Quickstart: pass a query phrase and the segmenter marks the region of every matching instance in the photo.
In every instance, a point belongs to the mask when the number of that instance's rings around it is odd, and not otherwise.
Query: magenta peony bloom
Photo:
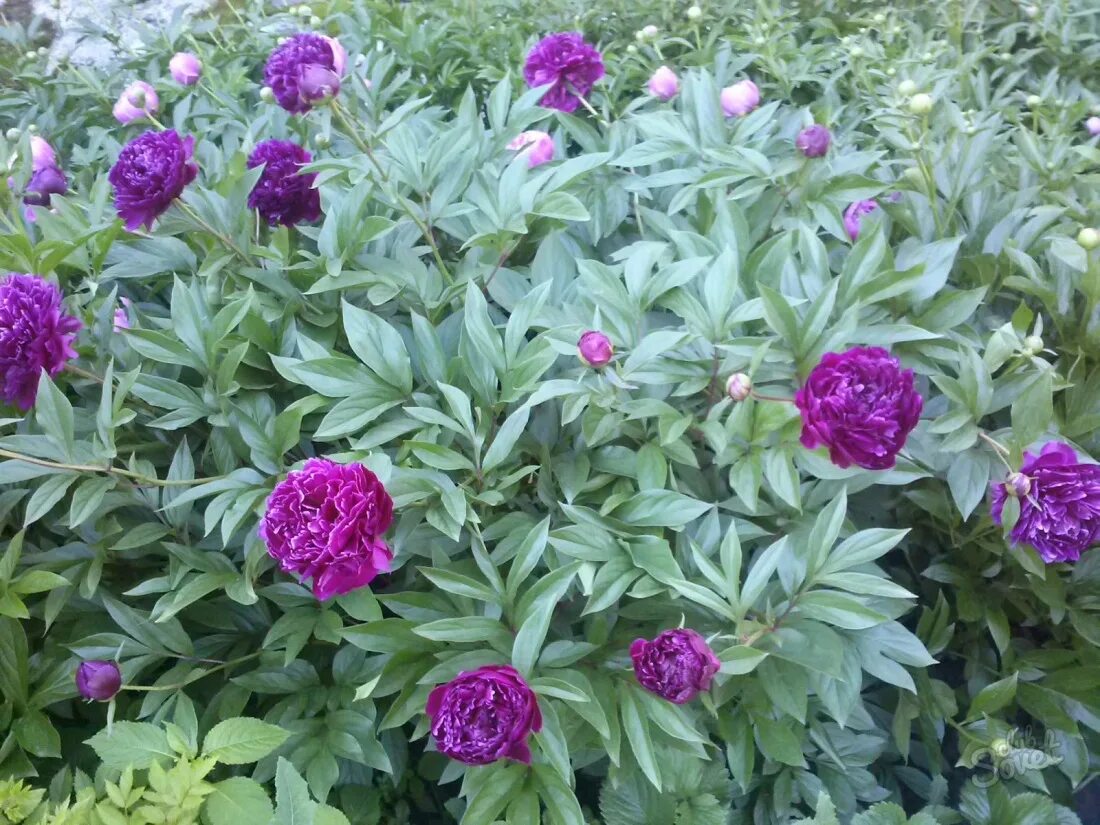
[[[630,653],[636,677],[640,685],[647,690],[675,704],[683,704],[693,699],[701,692],[709,690],[713,677],[720,667],[720,661],[700,634],[690,629],[683,628],[664,631],[651,641],[638,638],[631,644]]]
[[[281,107],[292,113],[300,114],[309,111],[314,102],[339,91],[339,78],[346,63],[346,51],[332,38],[314,34],[299,34],[290,38],[271,53],[264,70],[264,82],[273,92],[276,100]]]
[[[44,139],[37,135],[30,136],[30,145],[32,157],[32,170],[37,171],[51,167],[57,166],[57,159],[56,154],[52,146]]]
[[[1002,524],[1004,505],[1008,494],[1019,498],[1020,515],[1010,534],[1013,544],[1030,543],[1046,563],[1078,561],[1082,552],[1100,541],[1100,465],[1081,462],[1073,448],[1064,443],[1054,442],[1045,445],[1038,456],[1026,451],[1020,471],[1012,476],[1023,476],[1023,481],[1012,477],[1012,487],[1001,484],[993,485],[991,514],[995,524]]]
[[[527,157],[529,168],[533,168],[553,160],[555,152],[555,145],[552,137],[546,132],[535,130],[530,130],[521,133],[506,145],[508,149],[517,152],[522,157]]]
[[[831,143],[831,135],[828,128],[819,124],[815,124],[799,132],[795,142],[799,151],[807,158],[818,158],[827,154]]]
[[[122,93],[113,108],[113,114],[120,123],[128,124],[134,121],[156,113],[159,107],[159,98],[154,88],[145,81],[136,81],[128,86]]]
[[[467,765],[485,765],[506,757],[528,765],[532,760],[527,740],[530,733],[541,731],[542,719],[536,695],[517,671],[510,666],[485,666],[476,670],[462,673],[451,681],[434,689],[428,699],[426,710],[431,722],[430,730],[440,752]]]
[[[63,171],[54,164],[34,171],[27,185],[23,200],[27,205],[36,206],[48,206],[52,195],[65,195],[68,191],[67,179]]]
[[[78,319],[65,313],[62,304],[62,294],[57,286],[35,275],[9,273],[0,283],[0,398],[26,411],[32,407],[36,398],[40,373],[44,369],[51,378],[58,374],[69,359],[77,357],[72,345],[81,324]]]
[[[120,691],[122,684],[122,676],[118,666],[114,661],[91,660],[82,662],[77,669],[75,678],[77,689],[81,696],[90,701],[110,701]]]
[[[294,574],[303,580],[312,578],[314,595],[322,601],[367,585],[380,573],[389,569],[394,554],[381,538],[393,520],[393,501],[376,475],[361,464],[354,463],[342,465],[323,458],[314,458],[277,485],[268,500],[259,531],[271,555],[285,572]]]
[[[924,401],[914,387],[913,370],[901,370],[899,361],[882,348],[855,347],[843,353],[826,353],[796,394],[795,403],[801,413],[803,424],[801,443],[810,450],[822,445],[829,447],[830,460],[842,469],[854,465],[867,469],[878,470],[891,468],[908,435],[917,425]]]
[[[203,69],[202,63],[196,55],[186,52],[179,52],[174,55],[169,62],[169,70],[171,75],[176,82],[184,86],[191,86],[198,82],[202,75]]]
[[[665,102],[673,99],[679,93],[679,77],[668,67],[663,65],[654,72],[648,82],[648,90],[651,95]]]
[[[750,80],[744,80],[722,90],[720,97],[720,103],[724,113],[727,117],[744,116],[755,110],[760,105],[761,97],[758,87]]]
[[[198,168],[191,160],[194,147],[194,137],[181,138],[173,129],[162,132],[148,131],[131,141],[124,147],[109,174],[109,180],[114,189],[116,210],[125,223],[126,229],[132,231],[143,225],[149,230],[157,218],[167,210],[184,189],[197,176]]]
[[[854,242],[858,239],[860,233],[862,217],[874,211],[878,208],[877,202],[873,200],[861,200],[853,203],[845,210],[843,221],[845,229],[851,240]]]
[[[579,356],[584,363],[595,368],[601,368],[611,361],[614,351],[611,341],[604,333],[597,331],[587,331],[580,338],[578,344]]]
[[[269,140],[258,144],[249,157],[247,163],[249,169],[264,165],[264,171],[249,196],[248,206],[258,211],[263,219],[270,225],[282,224],[288,226],[304,221],[316,221],[321,215],[319,190],[312,188],[317,174],[302,173],[299,167],[312,161],[312,156],[308,151],[291,141]]]
[[[1100,117],[1094,116],[1087,119],[1085,125],[1088,132],[1092,137],[1100,136]]]
[[[574,112],[580,104],[580,99],[587,97],[594,85],[605,73],[601,53],[585,41],[580,33],[556,33],[543,38],[532,49],[527,56],[524,68],[524,78],[530,88],[552,84],[540,101],[542,106],[568,113]]]

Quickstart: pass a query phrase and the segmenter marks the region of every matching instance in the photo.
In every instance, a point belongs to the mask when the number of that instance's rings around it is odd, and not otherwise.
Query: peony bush
[[[726,4],[329,1],[278,7],[251,0],[153,32],[109,75],[46,60],[41,29],[4,24],[0,206],[0,821],[33,825],[444,825],[955,825],[1086,825],[1100,817],[1095,781],[1100,750],[1100,198],[1100,95],[1094,71],[1100,24],[1085,0],[1037,6],[796,0]]]

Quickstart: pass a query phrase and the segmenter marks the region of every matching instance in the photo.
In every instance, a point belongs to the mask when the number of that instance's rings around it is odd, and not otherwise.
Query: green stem
[[[256,264],[252,258],[229,236],[210,225],[206,220],[201,217],[195,209],[181,199],[178,203],[181,209],[185,212],[202,227],[216,237],[225,246],[247,264],[251,266]]]
[[[78,472],[86,472],[121,476],[131,481],[137,486],[152,486],[167,487],[196,485],[225,478],[220,476],[186,480],[161,480],[117,467],[86,464],[74,464],[55,462],[0,448],[0,457],[16,460],[35,465],[60,470]]]
[[[264,653],[263,649],[235,659],[227,661],[208,670],[194,672],[183,681],[167,685],[151,686],[127,685],[122,687],[122,690],[148,692],[171,691],[178,690],[200,679],[220,671],[260,656]]]

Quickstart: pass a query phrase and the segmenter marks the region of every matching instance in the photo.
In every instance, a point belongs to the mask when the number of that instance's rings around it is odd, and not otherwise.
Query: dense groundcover
[[[147,33],[145,49],[106,75],[45,61],[43,32],[8,25],[0,34],[0,615],[0,822],[36,825],[400,825],[760,825],[804,822],[819,825],[1081,825],[1100,821],[1085,786],[1100,770],[1100,550],[1100,239],[1100,84],[1100,19],[1091,0],[861,3],[850,0],[722,2],[463,0],[402,4],[341,0],[280,9],[226,0],[216,15]]]

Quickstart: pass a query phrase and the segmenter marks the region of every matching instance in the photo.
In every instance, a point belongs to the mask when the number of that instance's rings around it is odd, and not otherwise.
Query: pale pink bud
[[[300,97],[302,101],[310,104],[330,99],[339,93],[341,85],[339,74],[320,64],[305,64],[299,69],[298,88]]]
[[[1009,475],[1004,484],[1005,490],[1008,495],[1017,498],[1022,498],[1027,496],[1031,489],[1031,481],[1028,476],[1020,472],[1014,472]]]
[[[37,172],[57,165],[56,153],[50,144],[44,139],[37,135],[30,136],[30,145],[32,157],[32,170]]]
[[[521,133],[506,145],[508,149],[518,152],[520,156],[527,157],[529,168],[533,168],[548,162],[554,159],[555,149],[554,141],[548,133],[536,130],[530,130]]]
[[[130,299],[123,296],[120,300],[120,305],[116,310],[113,317],[113,325],[114,331],[118,332],[130,329],[131,325],[127,311],[132,303]]]
[[[1094,137],[1100,136],[1100,117],[1092,116],[1086,120],[1085,126],[1090,135]]]
[[[335,72],[338,76],[343,77],[345,73],[348,59],[348,54],[345,48],[339,42],[335,37],[324,36],[324,39],[329,43],[333,56],[333,64]]]
[[[723,111],[727,117],[742,116],[746,115],[754,110],[760,105],[761,97],[758,87],[750,80],[745,80],[721,90],[720,101]]]
[[[604,333],[597,331],[587,331],[581,337],[578,343],[579,356],[583,362],[594,368],[601,368],[610,362],[614,353],[614,349],[610,340]]]
[[[679,92],[679,79],[675,72],[666,66],[662,66],[654,72],[648,82],[648,90],[651,95],[663,101],[668,101],[674,98]]]
[[[122,93],[113,108],[113,114],[120,123],[127,124],[144,117],[155,113],[159,107],[159,98],[154,88],[144,81],[136,81],[126,88]]]
[[[181,85],[188,86],[194,85],[202,75],[202,64],[198,57],[191,53],[181,52],[174,55],[169,62],[169,71],[174,80]]]
[[[726,387],[727,394],[732,401],[737,402],[741,402],[747,399],[751,394],[753,385],[749,376],[743,373],[735,373],[729,377]]]

